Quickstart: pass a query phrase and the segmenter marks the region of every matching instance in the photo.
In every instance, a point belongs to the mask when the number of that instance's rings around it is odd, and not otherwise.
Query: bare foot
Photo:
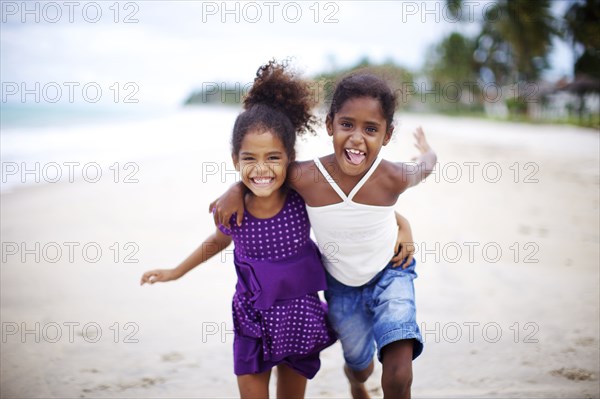
[[[370,399],[370,396],[368,392],[364,383],[357,380],[356,379],[347,365],[344,365],[344,370],[345,374],[349,381],[351,390],[351,394],[353,399]]]

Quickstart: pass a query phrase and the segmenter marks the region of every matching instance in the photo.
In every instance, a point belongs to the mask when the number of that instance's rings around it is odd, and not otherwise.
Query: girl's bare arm
[[[145,272],[142,277],[140,283],[142,285],[146,283],[153,284],[156,282],[165,282],[177,279],[181,277],[200,264],[203,263],[226,248],[232,241],[230,236],[226,235],[217,229],[215,233],[208,237],[197,249],[175,268],[171,269],[156,269]]]
[[[427,177],[433,170],[437,161],[437,156],[427,141],[422,128],[419,126],[413,134],[416,142],[415,145],[420,152],[420,155],[415,158],[416,166],[410,164],[406,164],[404,169],[408,184],[406,188],[416,185]]]
[[[213,213],[215,225],[222,225],[228,228],[230,227],[230,222],[231,216],[235,213],[237,214],[236,219],[237,226],[240,226],[243,220],[244,209],[244,198],[247,188],[242,182],[238,182],[230,187],[224,194],[209,204],[209,212]]]
[[[410,224],[406,218],[405,218],[397,212],[395,212],[397,224],[398,224],[398,235],[394,251],[395,254],[391,261],[393,263],[393,267],[403,266],[403,268],[407,267],[412,262],[414,250],[415,248]]]

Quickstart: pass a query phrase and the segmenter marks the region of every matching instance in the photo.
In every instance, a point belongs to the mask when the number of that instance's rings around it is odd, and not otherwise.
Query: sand
[[[214,133],[204,111],[195,111],[153,125],[152,131],[133,133],[117,162],[136,162],[138,182],[124,183],[122,174],[116,184],[107,163],[103,163],[103,178],[94,184],[78,178],[73,182],[25,184],[1,195],[2,264],[1,269],[1,319],[2,325],[0,393],[2,398],[135,398],[226,398],[238,396],[233,371],[230,302],[235,280],[230,250],[194,270],[181,280],[167,284],[139,287],[139,276],[149,268],[175,266],[214,229],[207,204],[235,180],[228,155],[227,134],[236,112],[223,112],[220,134]],[[410,220],[416,242],[419,279],[415,280],[419,323],[426,341],[424,354],[414,362],[413,397],[442,398],[466,397],[515,398],[600,398],[599,299],[599,169],[599,131],[563,126],[533,125],[425,115],[405,115],[398,118],[397,136],[383,152],[387,159],[408,160],[415,154],[410,132],[421,123],[440,160],[436,174],[401,196],[396,209]],[[345,398],[350,394],[342,371],[341,347],[337,344],[322,353],[322,370],[308,385],[307,398]],[[331,143],[324,135],[299,143],[299,160],[327,154]],[[127,148],[152,145],[161,150],[152,157],[127,159]],[[380,365],[368,384],[374,397],[379,396]]]

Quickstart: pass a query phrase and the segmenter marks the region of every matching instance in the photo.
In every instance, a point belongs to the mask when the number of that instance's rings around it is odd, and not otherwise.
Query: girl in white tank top
[[[357,73],[346,77],[336,87],[326,120],[327,132],[333,139],[334,153],[313,161],[293,162],[288,169],[288,184],[304,198],[312,227],[321,250],[325,266],[336,289],[329,288],[326,295],[330,304],[330,320],[339,336],[346,360],[345,371],[350,383],[352,397],[369,397],[364,383],[373,370],[373,341],[377,344],[379,358],[383,365],[382,387],[385,397],[409,397],[412,378],[412,359],[420,354],[423,345],[416,320],[412,279],[416,276],[415,272],[390,274],[388,265],[395,251],[396,226],[394,207],[399,195],[407,188],[420,183],[433,169],[437,160],[420,127],[414,134],[416,145],[420,152],[416,165],[382,160],[379,156],[381,148],[389,143],[394,128],[392,123],[397,101],[395,94],[381,78],[369,74]],[[210,206],[216,208],[216,221],[227,224],[232,213],[243,213],[242,188],[236,186]],[[353,311],[345,312],[351,302]]]

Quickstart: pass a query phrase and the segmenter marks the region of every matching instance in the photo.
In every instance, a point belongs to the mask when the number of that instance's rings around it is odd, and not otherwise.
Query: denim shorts
[[[413,279],[417,277],[415,270],[415,260],[406,268],[392,268],[390,264],[366,284],[356,287],[346,286],[327,273],[328,288],[325,295],[329,308],[330,322],[337,333],[341,342],[346,363],[351,369],[359,371],[367,368],[373,358],[376,343],[378,358],[381,362],[381,349],[392,342],[413,338],[413,359],[419,356],[424,348],[420,331],[416,321],[416,312]]]

